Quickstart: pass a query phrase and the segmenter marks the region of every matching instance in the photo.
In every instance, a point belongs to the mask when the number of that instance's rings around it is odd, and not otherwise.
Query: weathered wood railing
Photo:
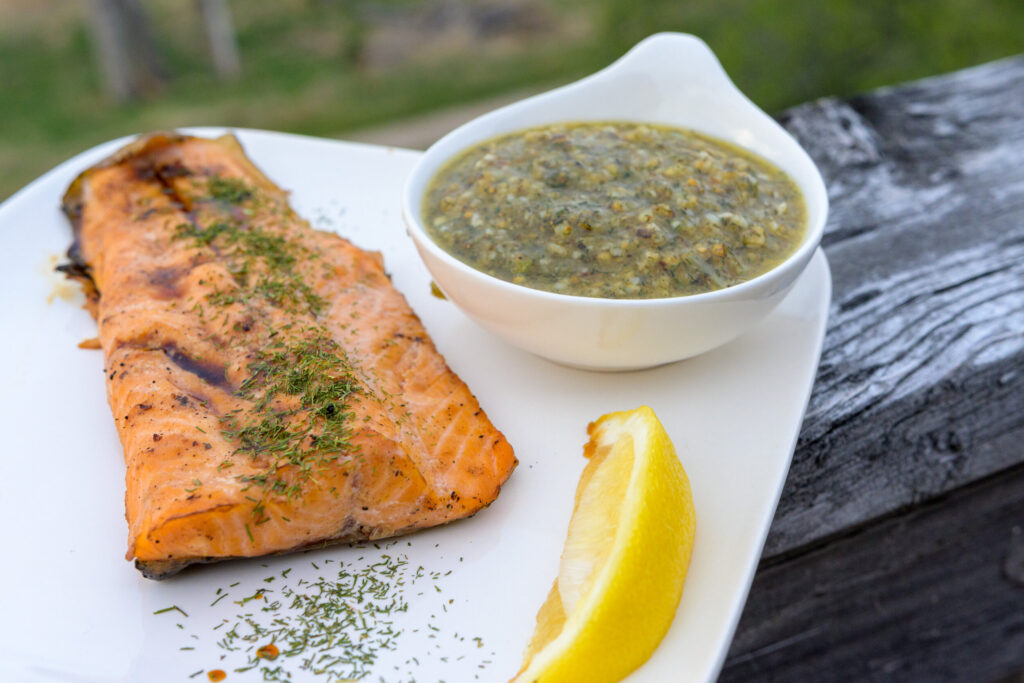
[[[825,99],[788,110],[779,118],[812,155],[826,178],[832,206],[823,243],[833,269],[834,293],[822,361],[793,463],[749,600],[722,675],[722,681],[956,680],[984,681],[1024,675],[1024,56],[843,100]]]

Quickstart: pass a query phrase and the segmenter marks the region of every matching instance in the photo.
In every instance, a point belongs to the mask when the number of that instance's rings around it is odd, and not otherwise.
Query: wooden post
[[[96,51],[104,78],[105,85],[109,94],[119,101],[128,101],[137,95],[131,75],[131,64],[127,53],[124,26],[120,19],[118,0],[91,0],[90,24]]]
[[[140,87],[152,87],[160,84],[168,78],[168,71],[160,57],[151,25],[139,0],[118,0],[121,12],[120,17],[125,28],[124,34],[127,38],[132,60],[136,66],[135,73],[138,78],[137,82]]]
[[[222,79],[231,79],[237,77],[241,71],[241,62],[230,12],[225,0],[197,0],[203,19],[209,43],[211,56],[215,72]]]
[[[91,0],[90,24],[107,91],[118,101],[126,101],[137,98],[143,91],[154,88],[167,78],[167,72],[159,56],[148,20],[138,0]]]

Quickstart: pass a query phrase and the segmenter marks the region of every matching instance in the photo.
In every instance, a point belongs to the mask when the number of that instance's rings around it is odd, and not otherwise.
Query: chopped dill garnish
[[[211,198],[216,200],[233,204],[240,204],[247,200],[252,196],[253,192],[244,181],[234,178],[226,178],[218,176],[210,177],[207,185],[207,189]]]
[[[311,259],[315,254],[296,241],[257,225],[251,225],[232,216],[227,216],[206,226],[196,222],[180,223],[175,230],[174,239],[191,239],[195,248],[215,248],[230,273],[234,287],[224,290],[217,288],[206,296],[207,301],[218,307],[259,298],[275,307],[294,313],[307,313],[317,316],[325,308],[326,302],[316,294],[303,277],[298,264],[299,259]]]
[[[254,360],[248,364],[249,377],[239,386],[238,395],[253,402],[253,409],[246,414],[224,416],[222,435],[238,444],[236,453],[269,462],[261,473],[240,476],[241,481],[258,486],[269,494],[293,498],[301,492],[303,484],[315,475],[317,469],[337,461],[340,456],[353,457],[357,451],[351,446],[350,405],[359,388],[342,350],[335,341],[316,328],[305,328],[306,336],[290,342],[280,341],[258,351]],[[282,409],[278,407],[283,397],[296,397],[292,408]],[[257,503],[253,515],[260,519],[264,509]]]
[[[328,304],[315,290],[312,279],[330,276],[331,270],[312,269],[308,264],[319,255],[290,232],[290,224],[274,220],[275,210],[260,215],[259,207],[274,207],[278,200],[237,179],[214,176],[208,179],[189,221],[176,226],[173,239],[188,241],[194,249],[212,252],[228,271],[224,277],[210,281],[203,301],[217,309],[211,319],[198,300],[193,310],[211,324],[223,315],[223,327],[231,324],[251,351],[248,374],[235,393],[250,404],[248,408],[221,416],[221,434],[236,446],[234,455],[245,456],[258,465],[258,472],[237,476],[244,487],[262,489],[262,498],[251,498],[256,525],[269,521],[264,503],[271,497],[295,499],[323,467],[358,456],[351,444],[351,408],[360,386],[346,353],[317,318]],[[262,329],[245,336],[266,319],[268,307],[284,313],[285,321],[275,321],[273,330]],[[218,470],[233,465],[229,458],[220,463]],[[245,526],[252,541],[252,530]]]
[[[370,675],[382,654],[397,651],[404,631],[396,623],[410,609],[405,594],[417,579],[431,576],[422,567],[412,570],[406,556],[383,553],[375,560],[370,559],[364,564],[338,562],[337,568],[307,580],[283,581],[276,599],[258,607],[247,605],[252,600],[266,600],[266,589],[260,588],[251,596],[235,602],[238,612],[229,618],[222,618],[212,629],[218,633],[216,644],[222,651],[221,659],[239,672],[259,669],[265,681],[291,681],[299,671],[322,677],[326,683],[361,680]],[[420,663],[414,656],[405,663]],[[287,577],[288,569],[280,574]]]
[[[166,613],[172,611],[177,611],[186,617],[190,616],[177,605],[172,605],[172,606],[161,609],[152,613],[155,615]]]

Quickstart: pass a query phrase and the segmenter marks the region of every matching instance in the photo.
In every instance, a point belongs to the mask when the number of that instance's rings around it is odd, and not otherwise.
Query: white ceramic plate
[[[382,251],[395,285],[404,293],[454,370],[471,386],[495,424],[506,433],[521,463],[495,503],[474,518],[404,538],[387,549],[338,547],[309,553],[200,567],[161,583],[144,580],[124,558],[123,457],[105,398],[101,353],[75,348],[78,341],[95,336],[95,324],[78,303],[60,297],[69,289],[51,269],[70,241],[70,230],[57,205],[73,175],[114,150],[123,140],[101,145],[52,170],[0,206],[0,320],[0,429],[5,441],[0,463],[0,548],[0,681],[153,681],[206,680],[205,670],[220,668],[233,680],[262,680],[258,671],[235,673],[246,657],[220,649],[214,626],[246,610],[233,602],[259,587],[280,588],[282,572],[291,568],[290,579],[337,575],[336,562],[371,561],[386,552],[441,575],[436,581],[419,580],[404,590],[410,611],[395,616],[395,650],[382,652],[368,681],[505,681],[516,671],[540,606],[554,577],[580,471],[586,424],[604,413],[648,404],[657,412],[672,438],[692,482],[698,519],[696,544],[686,586],[672,629],[650,661],[629,678],[629,682],[711,681],[719,670],[738,620],[790,462],[820,352],[832,285],[826,260],[820,250],[783,304],[749,334],[704,356],[652,370],[611,375],[562,368],[511,347],[472,324],[449,303],[431,296],[428,276],[401,224],[399,191],[418,154],[414,152],[264,132],[238,132],[251,158],[279,185],[292,190],[294,207],[317,227],[336,230],[362,247]],[[278,660],[298,680],[327,680],[297,669],[298,659]],[[175,604],[189,614],[153,612]],[[230,595],[211,606],[220,588]]]

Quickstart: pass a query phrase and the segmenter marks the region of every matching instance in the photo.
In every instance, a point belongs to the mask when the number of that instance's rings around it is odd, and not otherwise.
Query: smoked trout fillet
[[[335,234],[314,230],[289,207],[287,196],[249,161],[234,136],[209,139],[166,133],[142,137],[75,179],[62,202],[75,236],[64,271],[85,284],[104,355],[107,393],[126,461],[127,555],[148,578],[165,578],[190,564],[284,552],[323,544],[385,538],[470,516],[491,503],[517,463],[510,445],[489,420],[468,388],[448,367],[402,295],[392,287],[379,254],[361,250]]]

